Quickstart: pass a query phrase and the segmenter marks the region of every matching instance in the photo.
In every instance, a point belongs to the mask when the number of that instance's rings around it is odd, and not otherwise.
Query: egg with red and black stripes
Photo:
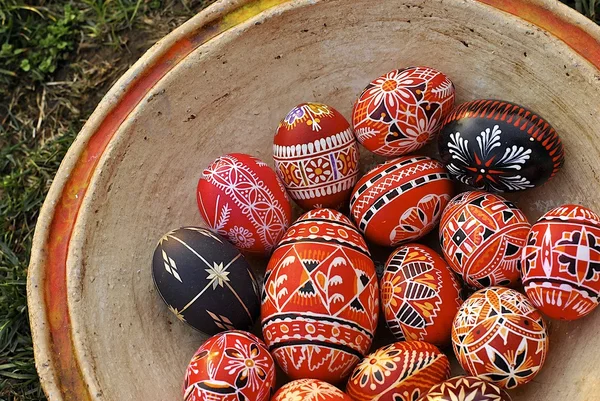
[[[442,212],[453,194],[453,182],[442,163],[428,156],[403,156],[378,165],[365,174],[354,187],[350,201],[350,211],[356,225],[369,241],[382,246],[395,246],[416,240],[431,232],[439,222]]]

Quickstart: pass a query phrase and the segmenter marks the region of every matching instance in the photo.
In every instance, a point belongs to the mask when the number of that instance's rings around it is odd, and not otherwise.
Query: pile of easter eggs
[[[152,263],[153,277],[159,294],[176,317],[211,337],[201,345],[186,369],[184,401],[297,401],[304,400],[413,401],[511,400],[507,391],[532,381],[543,367],[549,348],[548,328],[542,313],[553,319],[575,320],[595,310],[600,292],[600,216],[581,205],[563,205],[550,210],[531,225],[523,211],[497,193],[523,191],[541,185],[558,173],[564,161],[563,144],[551,124],[534,112],[508,101],[476,100],[455,106],[455,86],[445,74],[427,66],[392,70],[369,83],[354,104],[350,121],[334,108],[321,103],[303,103],[293,108],[281,121],[272,140],[275,171],[263,161],[247,154],[231,153],[219,157],[202,171],[197,188],[198,209],[207,228],[185,227],[168,232],[157,244]],[[386,160],[360,175],[359,144]],[[381,317],[394,339],[376,350],[370,348],[385,336],[376,329]],[[378,277],[371,251],[386,248],[389,255]],[[444,352],[452,352],[467,375],[450,378],[450,361]],[[418,154],[424,145],[434,140],[438,143],[439,159]],[[265,265],[253,269],[245,258],[264,257]],[[276,386],[277,366],[292,381]],[[438,242],[416,243],[438,228]],[[292,200],[306,212],[294,221]],[[249,333],[259,323],[260,336]]]

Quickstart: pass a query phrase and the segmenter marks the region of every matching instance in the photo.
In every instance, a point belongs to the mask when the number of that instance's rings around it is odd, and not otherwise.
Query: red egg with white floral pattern
[[[450,365],[447,357],[433,345],[420,341],[413,341],[409,342],[396,342],[381,348],[366,357],[357,365],[350,378],[347,385],[347,392],[354,401],[415,401],[432,387],[448,379],[450,375]]]
[[[197,187],[197,202],[203,219],[212,231],[225,237],[241,251],[269,255],[291,223],[291,205],[285,189],[273,170],[260,159],[244,154],[233,153],[218,158],[204,170]]]
[[[271,401],[353,401],[350,397],[329,383],[314,379],[300,379],[288,383],[279,389],[271,399]]]
[[[374,266],[364,239],[348,218],[333,209],[315,209],[303,215],[290,227],[270,259],[265,275],[261,307],[262,331],[266,344],[281,368],[291,379],[310,378],[335,383],[341,382],[370,348],[378,321],[379,301],[379,288]]]
[[[420,244],[410,244],[400,247],[391,254],[385,265],[385,270],[381,279],[381,300],[382,308],[388,327],[399,341],[412,341],[421,340],[440,346],[450,345],[452,321],[462,302],[460,296],[461,286],[454,274],[442,257],[430,248]]]
[[[453,108],[455,97],[455,87],[446,75],[430,67],[411,67],[393,70],[373,80],[363,91],[354,105],[352,116],[352,125],[359,142],[370,151],[382,156],[399,156],[416,151],[432,140],[439,130],[443,120]]]
[[[347,120],[335,109],[327,105],[319,103],[302,103],[292,109],[280,123],[274,139],[273,153],[276,170],[291,197],[301,207],[307,210],[314,208],[340,208],[347,200],[358,176],[358,144]]]
[[[184,401],[267,401],[274,390],[275,380],[275,364],[272,357],[261,340],[249,333],[241,331],[228,331],[216,335],[210,338],[199,348],[190,362],[186,371],[184,386]]]
[[[350,210],[355,223],[368,240],[383,246],[395,246],[418,239],[432,231],[439,221],[442,212],[453,194],[453,183],[443,165],[436,160],[425,156],[403,156],[376,166],[362,177],[355,186],[350,201]]]
[[[597,306],[600,293],[600,216],[589,209],[578,205],[564,205],[551,210],[542,216],[532,227],[522,254],[522,278],[526,293],[532,303],[548,316],[555,319],[574,320],[590,314]]]
[[[513,289],[502,287],[488,287],[475,293],[464,302],[454,320],[452,332],[453,349],[460,364],[466,372],[492,382],[502,388],[511,389],[529,382],[535,378],[544,364],[548,350],[549,342],[547,328],[542,316],[526,297]]]
[[[443,213],[439,229],[440,241],[444,257],[454,271],[462,276],[464,281],[470,286],[476,288],[484,288],[490,286],[513,286],[519,282],[521,263],[521,253],[531,226],[523,212],[513,203],[497,195],[481,191],[473,191],[460,194],[452,199]]]

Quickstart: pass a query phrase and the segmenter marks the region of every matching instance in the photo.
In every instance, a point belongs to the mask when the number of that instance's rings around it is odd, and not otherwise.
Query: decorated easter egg
[[[240,250],[253,253],[270,254],[291,223],[291,205],[285,190],[273,170],[259,159],[245,154],[229,154],[218,158],[204,170],[197,187],[197,201],[201,215],[211,230],[225,237]]]
[[[329,383],[314,379],[300,379],[288,383],[279,389],[271,399],[271,401],[353,401],[350,397]]]
[[[469,376],[459,376],[448,380],[431,388],[419,401],[511,401],[511,397],[502,389],[486,380],[477,377]]]
[[[381,348],[364,358],[356,367],[352,373],[347,385],[347,392],[354,401],[412,401],[416,400],[434,386],[448,379],[450,375],[450,366],[447,357],[433,345],[420,341],[413,341],[409,342],[396,342]]]
[[[513,192],[541,185],[556,174],[564,162],[564,152],[562,143],[558,135],[548,122],[536,114],[516,104],[495,100],[476,100],[459,105],[445,118],[444,125],[439,136],[439,151],[442,159],[451,175],[460,182],[481,189],[494,192]]]
[[[491,287],[477,291],[463,303],[454,320],[452,332],[453,349],[460,364],[466,372],[492,382],[503,388],[511,389],[530,381],[538,374],[544,363],[548,349],[548,337],[546,325],[541,315],[525,296],[514,290],[502,287]]]
[[[479,288],[498,285],[505,286],[515,285],[520,278],[521,253],[531,226],[523,212],[512,203],[497,195],[480,191],[472,191],[460,194],[452,199],[443,213],[439,229],[440,241],[444,257],[454,271],[462,276],[464,281],[472,287]]]
[[[378,283],[373,263],[364,240],[348,218],[331,209],[316,209],[303,215],[289,229],[270,259],[265,275],[261,308],[262,330],[265,341],[280,367],[291,379],[310,378],[336,383],[344,379],[370,348],[378,320],[379,300]]]
[[[347,120],[335,108],[319,103],[302,103],[292,109],[280,123],[274,139],[273,152],[276,169],[290,196],[303,209],[321,208],[339,208],[346,202],[358,176],[358,144]]]
[[[461,286],[454,274],[447,265],[443,258],[430,248],[420,244],[411,244],[400,247],[392,253],[387,261],[381,281],[381,298],[382,310],[389,328],[399,341],[411,341],[420,340],[441,346],[450,345],[451,331],[453,319],[463,301],[460,297]]]
[[[170,310],[181,320],[207,334],[213,334],[226,330],[250,328],[259,316],[260,309],[259,286],[249,265],[239,251],[223,238],[204,228],[184,227],[165,234],[159,242],[155,250],[152,263],[152,276],[158,291]]]
[[[418,239],[430,232],[437,224],[443,210],[453,194],[453,182],[440,162],[425,156],[404,156],[386,162],[375,167],[361,178],[354,187],[350,201],[351,214],[358,227],[370,241],[383,246],[392,246]]]
[[[363,91],[354,105],[352,115],[352,124],[358,140],[368,150],[382,156],[399,156],[418,150],[431,140],[439,130],[442,122],[454,106],[455,94],[454,85],[446,75],[430,67],[411,67],[392,71],[373,80]]]
[[[590,209],[576,205],[565,205],[551,210],[542,216],[533,226],[528,236],[526,245],[522,254],[522,278],[526,293],[533,304],[550,317],[556,319],[574,320],[589,314],[597,307],[600,294],[600,217]]]
[[[241,331],[228,331],[216,335],[207,340],[196,352],[188,366],[186,372],[184,386],[184,401],[268,401],[275,387],[275,364],[272,357],[261,340],[252,334]]]

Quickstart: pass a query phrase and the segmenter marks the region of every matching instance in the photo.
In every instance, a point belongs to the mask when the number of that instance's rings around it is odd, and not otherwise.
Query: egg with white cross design
[[[246,330],[252,326],[260,313],[259,287],[251,268],[238,249],[221,237],[204,228],[194,227],[184,227],[169,232],[161,238],[155,250],[152,263],[152,276],[158,292],[171,312],[179,319],[200,331],[211,335],[222,331],[235,329]]]

